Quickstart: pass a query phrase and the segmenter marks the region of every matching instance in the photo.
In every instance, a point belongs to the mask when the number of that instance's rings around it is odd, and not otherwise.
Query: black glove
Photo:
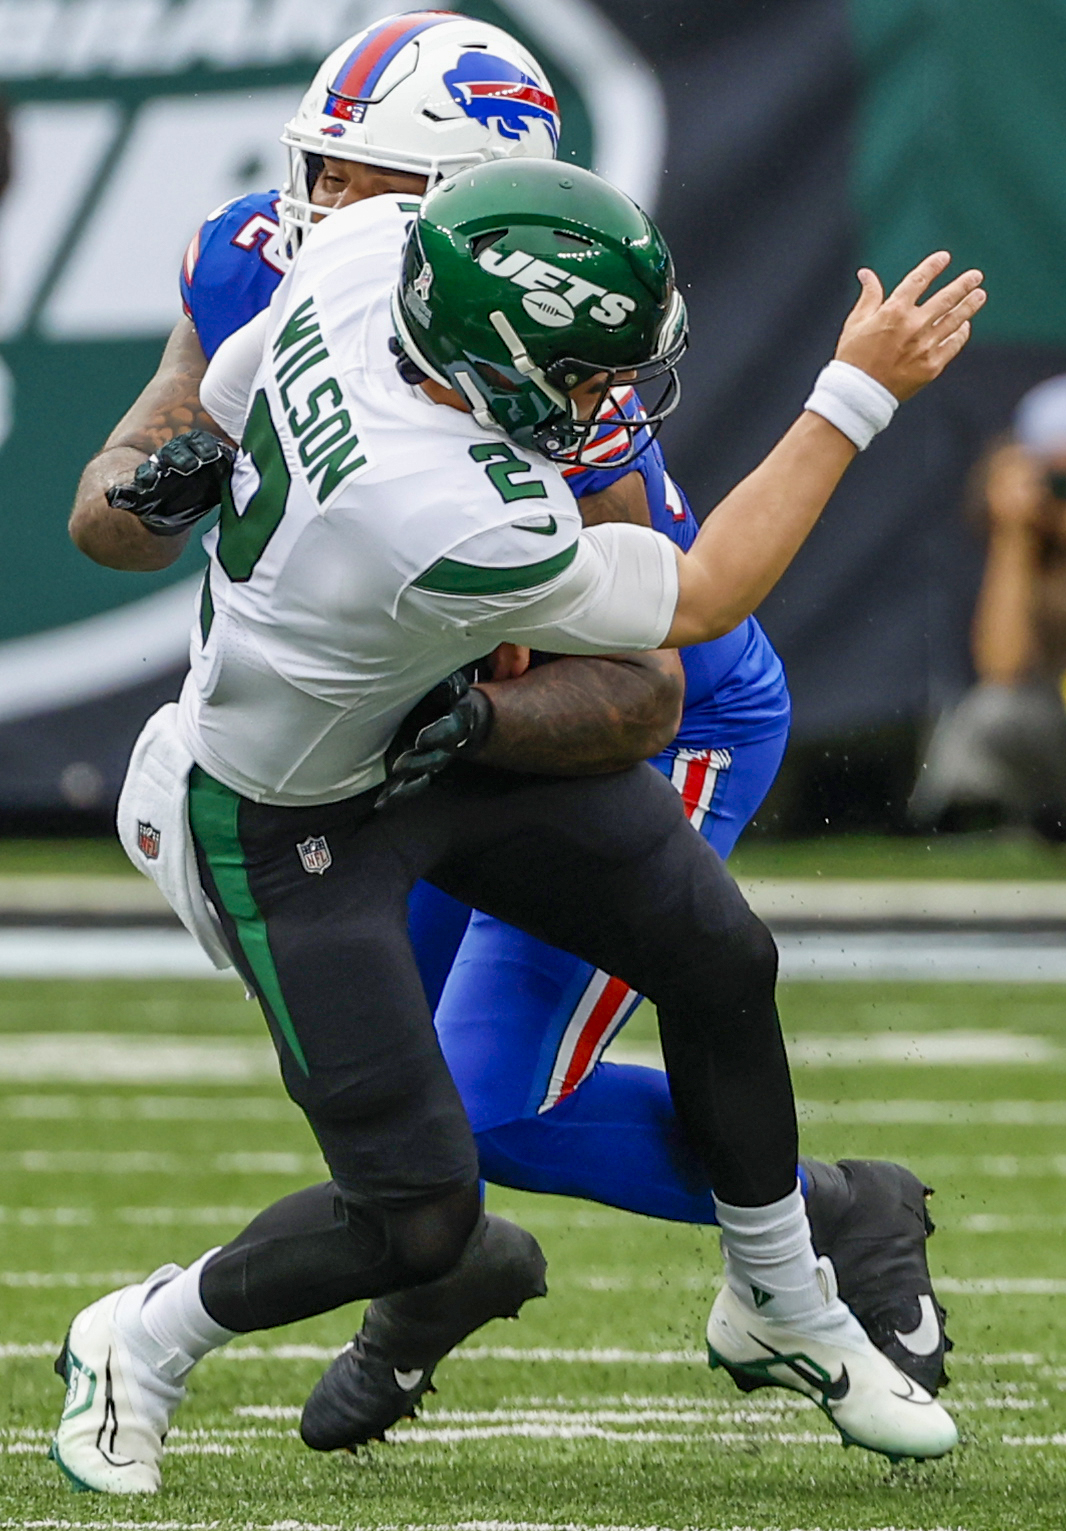
[[[114,486],[105,493],[110,506],[133,513],[152,534],[168,538],[181,534],[218,505],[236,453],[233,448],[209,432],[197,429],[176,437],[164,445],[135,471],[132,483]]]
[[[482,690],[472,688],[465,673],[456,670],[420,701],[401,725],[386,755],[387,779],[374,803],[378,810],[391,802],[410,798],[421,792],[465,750],[473,753],[484,744],[491,730],[494,718],[492,704]]]

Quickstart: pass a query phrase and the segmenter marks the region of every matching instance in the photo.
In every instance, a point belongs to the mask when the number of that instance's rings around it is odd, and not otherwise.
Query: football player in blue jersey
[[[84,472],[71,520],[73,539],[94,560],[124,570],[163,568],[177,557],[203,504],[202,481],[225,476],[229,458],[197,392],[208,357],[268,304],[299,241],[329,210],[387,192],[421,196],[427,184],[463,165],[506,154],[553,155],[560,125],[551,86],[536,61],[499,30],[437,11],[388,18],[338,48],[324,64],[283,136],[291,161],[286,188],[239,198],[210,215],[189,246],[180,276],[185,315],[172,334],[156,376]],[[662,1071],[602,1061],[602,1055],[641,1000],[619,980],[420,884],[411,900],[411,930],[441,1043],[476,1134],[484,1176],[501,1185],[588,1198],[653,1216],[701,1224],[715,1221],[711,1193],[685,1152]],[[667,655],[557,661],[486,689],[517,768],[568,774],[611,770],[648,756],[679,790],[693,826],[725,859],[774,780],[788,737],[789,701],[782,663],[751,616],[721,639],[682,652],[684,699],[676,659]],[[366,1442],[415,1408],[440,1358],[471,1331],[543,1290],[542,1262],[533,1242],[499,1219],[488,1219],[478,1244],[442,1282],[370,1304],[360,1333],[322,1378],[304,1411],[303,1438],[321,1450]],[[850,1161],[831,1166],[807,1160],[801,1166],[816,1249],[834,1258],[842,1296],[897,1365],[935,1392],[947,1343],[925,1260],[925,1187],[899,1165]],[[585,521],[629,520],[652,526],[687,550],[698,528],[630,389],[612,396],[596,437],[566,472]]]

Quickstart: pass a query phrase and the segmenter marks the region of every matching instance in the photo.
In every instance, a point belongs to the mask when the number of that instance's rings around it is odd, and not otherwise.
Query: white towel
[[[116,811],[119,838],[132,863],[155,883],[188,931],[194,936],[217,969],[232,967],[216,914],[201,887],[188,816],[188,778],[195,761],[178,733],[178,704],[167,703],[149,719],[134,746]]]

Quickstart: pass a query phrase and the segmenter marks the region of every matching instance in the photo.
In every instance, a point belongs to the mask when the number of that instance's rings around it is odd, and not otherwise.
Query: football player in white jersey
[[[591,779],[524,777],[492,768],[492,709],[477,703],[461,715],[466,758],[414,797],[382,793],[388,745],[401,718],[431,683],[504,641],[578,654],[700,643],[728,630],[773,587],[857,451],[963,347],[984,295],[972,271],[917,305],[949,258],[932,255],[885,302],[872,273],[800,418],[761,466],[715,509],[687,555],[647,528],[615,524],[584,529],[555,462],[587,441],[606,391],[624,380],[665,383],[652,423],[670,410],[686,324],[668,253],[653,225],[623,196],[585,173],[529,162],[467,171],[429,195],[413,225],[397,286],[397,244],[407,213],[387,196],[335,215],[309,240],[266,317],[222,349],[204,388],[216,418],[243,442],[212,553],[201,631],[182,701],[151,720],[135,753],[119,813],[124,841],[211,950],[229,955],[259,996],[282,1057],[285,1082],[315,1131],[334,1178],[271,1207],[227,1246],[103,1299],[75,1317],[63,1355],[69,1396],[52,1455],[78,1483],[115,1492],[154,1491],[167,1427],[194,1361],[230,1337],[434,1279],[455,1266],[480,1219],[474,1141],[438,1048],[406,934],[406,893],[419,877],[621,977],[656,1001],[672,1090],[685,1138],[713,1184],[729,1277],[707,1323],[711,1358],[743,1376],[811,1395],[846,1439],[894,1457],[943,1455],[957,1439],[949,1416],[877,1351],[836,1293],[831,1264],[816,1260],[796,1178],[796,1118],[774,1002],[774,946],[662,778],[645,766]],[[106,1422],[93,1383],[106,1367]]]
[[[172,504],[136,518],[109,506],[102,491],[192,422],[213,426],[198,400],[205,355],[268,302],[281,275],[283,242],[291,250],[327,211],[391,191],[420,195],[428,178],[464,162],[504,155],[551,155],[559,116],[544,70],[505,33],[447,12],[412,12],[379,21],[329,54],[283,136],[291,161],[286,189],[241,197],[209,218],[190,246],[181,279],[188,318],[177,325],[158,375],[84,475],[71,527],[82,548],[102,562],[136,569],[173,559],[199,511],[197,474],[176,475],[192,508],[188,519]],[[403,1303],[403,1333],[396,1324],[400,1301],[372,1304],[367,1329],[316,1389],[317,1425],[302,1421],[309,1444],[334,1445],[370,1438],[411,1408],[429,1384],[434,1362],[471,1329],[542,1290],[542,1257],[533,1241],[502,1219],[488,1219],[474,1278],[469,1263]],[[527,673],[521,686],[490,687],[458,703],[473,708],[486,693],[493,705],[492,757],[500,764],[553,772],[617,769],[669,743],[681,677],[664,654],[570,660],[560,669]],[[842,1292],[916,1380],[935,1387],[945,1344],[925,1266],[922,1186],[898,1166],[860,1162],[848,1170],[805,1162],[807,1205],[821,1253],[838,1255],[839,1238],[849,1248],[857,1216],[890,1265],[894,1280],[870,1279],[871,1262],[836,1261]],[[601,1173],[539,1187],[639,1206],[657,1216],[680,1216],[704,1222],[714,1215],[706,1193],[662,1201],[662,1166],[645,1152],[666,1143],[654,1100],[626,1101],[639,1177],[619,1161],[606,1180]],[[732,770],[719,774],[703,833],[723,856],[773,774],[784,736],[750,746],[732,737]],[[647,501],[661,485],[645,451],[642,472],[611,469],[611,488],[592,494],[575,466],[566,470],[586,522],[650,518]],[[688,650],[685,729],[692,744],[692,713],[714,701],[713,676],[733,672],[738,640],[756,629],[751,618],[719,643]],[[463,1091],[467,1107],[502,1121],[497,1093],[522,1087],[522,1054],[508,1034],[510,1069],[477,1080],[484,1099]],[[213,436],[183,436],[163,457],[183,452],[182,470],[197,466],[193,446],[206,454],[198,473],[223,475],[229,457]],[[438,930],[426,916],[451,903],[422,884],[415,895],[420,939],[450,952],[453,926]],[[397,1355],[409,1353],[411,1320],[420,1334],[418,1382],[397,1388],[391,1351],[376,1344],[385,1328]],[[539,1033],[552,1023],[547,1000],[520,1021],[512,998],[507,1007],[512,1034]],[[688,545],[675,508],[650,522]],[[919,1313],[920,1356],[911,1354],[897,1330],[911,1331],[914,1305]],[[755,733],[764,730],[767,685],[752,691]],[[618,1068],[598,1066],[596,1084],[630,1086]],[[570,984],[576,959],[555,953],[559,983]],[[699,744],[720,740],[720,721],[704,720]],[[361,1366],[361,1407],[353,1413],[348,1400]],[[542,1144],[532,1146],[542,1179],[547,1171]],[[326,1383],[337,1394],[330,1419],[324,1401]],[[671,1151],[663,1149],[670,1182],[689,1183],[673,1174]],[[600,1160],[569,1154],[570,1169]],[[481,920],[482,964],[486,931],[506,927]],[[502,1275],[496,1292],[486,1275],[493,1264]],[[763,637],[763,666],[778,666]],[[930,1317],[940,1342],[928,1351]],[[516,952],[508,950],[508,971],[516,972]],[[587,1107],[594,1122],[604,1102]],[[591,1093],[583,1084],[572,1106]],[[432,1309],[433,1344],[425,1339]]]

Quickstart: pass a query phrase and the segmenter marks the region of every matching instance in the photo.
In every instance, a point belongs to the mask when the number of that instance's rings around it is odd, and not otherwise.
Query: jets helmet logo
[[[545,125],[550,135],[554,152],[559,140],[560,114],[556,99],[534,79],[509,62],[488,52],[470,51],[461,56],[456,67],[444,74],[444,80],[454,100],[467,114],[488,128],[494,120],[501,136],[515,142],[529,132],[531,121],[540,121]]]
[[[325,837],[313,836],[297,844],[296,848],[305,871],[310,874],[322,874],[332,863],[332,856]]]
[[[583,277],[573,275],[541,259],[520,251],[501,253],[489,245],[478,258],[478,264],[485,271],[527,290],[521,302],[528,315],[546,327],[562,327],[572,322],[579,307],[592,299],[596,300],[588,310],[589,317],[608,328],[618,328],[637,307],[635,300],[623,294],[611,292]]]

